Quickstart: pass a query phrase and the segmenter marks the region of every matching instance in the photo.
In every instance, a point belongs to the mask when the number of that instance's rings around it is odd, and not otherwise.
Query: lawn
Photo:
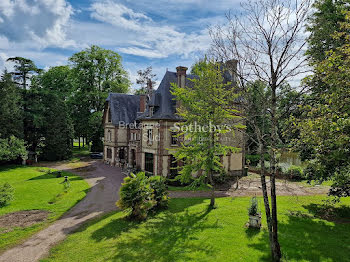
[[[47,220],[43,222],[24,228],[16,228],[4,233],[4,229],[0,229],[1,238],[0,239],[0,251],[10,246],[15,244],[46,226],[50,223],[58,218],[78,202],[85,197],[89,186],[82,178],[66,172],[62,172],[62,176],[69,176],[70,184],[70,188],[65,191],[63,183],[64,177],[58,178],[55,175],[47,174],[48,169],[41,167],[15,166],[0,167],[0,184],[7,182],[11,184],[14,188],[14,200],[7,206],[0,208],[0,216],[6,214],[18,211],[29,210],[46,210],[50,212]]]
[[[265,219],[263,222],[264,228],[260,231],[246,228],[244,224],[248,221],[247,213],[250,197],[238,197],[236,198],[223,198],[217,199],[217,209],[208,210],[209,199],[172,199],[168,210],[160,212],[141,223],[127,221],[123,212],[112,213],[100,219],[92,221],[77,232],[71,235],[62,243],[53,249],[49,258],[43,261],[209,261],[271,261],[268,243]],[[350,223],[336,223],[317,218],[317,211],[325,196],[310,196],[296,197],[285,196],[278,197],[279,211],[279,235],[283,254],[287,261],[350,261]],[[350,218],[350,198],[336,209],[341,216]],[[258,200],[262,206],[262,199]]]

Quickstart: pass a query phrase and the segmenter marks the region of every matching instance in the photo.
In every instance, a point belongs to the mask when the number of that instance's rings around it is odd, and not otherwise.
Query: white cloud
[[[209,46],[210,40],[208,35],[205,30],[198,33],[194,33],[190,34],[176,30],[174,26],[163,25],[156,23],[149,17],[142,13],[136,12],[120,4],[109,0],[92,3],[90,10],[92,10],[91,17],[99,21],[111,24],[117,29],[123,31],[128,30],[127,34],[139,42],[135,44],[135,40],[128,42],[128,46],[119,48],[121,52],[128,54],[136,55],[151,58],[164,58],[175,54],[187,57],[194,52],[206,50]],[[121,34],[119,37],[123,37]]]
[[[151,21],[151,19],[145,15],[141,13],[134,12],[134,11],[126,7],[125,6],[109,0],[101,2],[96,2],[92,4],[91,9],[92,10],[91,17],[97,20],[105,22],[128,29],[135,30],[142,30],[142,26],[138,23],[142,20]]]
[[[5,36],[10,42],[25,43],[30,47],[43,48],[48,46],[65,47],[74,46],[74,41],[66,39],[66,28],[73,13],[73,9],[71,5],[64,0],[35,0],[37,1],[21,0],[14,1],[8,0],[0,0],[0,35]]]

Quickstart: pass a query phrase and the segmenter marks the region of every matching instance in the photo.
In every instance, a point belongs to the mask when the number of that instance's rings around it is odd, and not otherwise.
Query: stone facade
[[[110,165],[124,167],[131,167],[165,177],[174,176],[177,171],[176,167],[181,166],[181,163],[176,163],[171,153],[180,145],[174,135],[174,124],[181,120],[176,117],[176,108],[178,105],[169,94],[169,87],[171,82],[176,82],[182,86],[186,85],[186,73],[186,67],[177,67],[177,73],[167,72],[157,90],[152,94],[136,96],[132,97],[127,95],[115,94],[111,94],[106,103],[104,115],[104,162]],[[230,174],[241,174],[243,167],[243,152],[226,155],[221,158],[226,170]],[[243,133],[237,133],[230,141],[230,145],[243,148]],[[124,107],[129,106],[129,102],[123,107],[121,107],[122,102],[133,99],[139,102],[137,108],[128,108],[123,114]],[[134,110],[133,115],[129,110]]]

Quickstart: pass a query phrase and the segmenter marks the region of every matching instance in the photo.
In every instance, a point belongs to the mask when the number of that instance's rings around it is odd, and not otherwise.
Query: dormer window
[[[147,142],[148,144],[152,144],[153,138],[153,130],[152,129],[148,129],[147,132]]]
[[[149,116],[152,117],[154,113],[154,108],[152,105],[149,109]]]

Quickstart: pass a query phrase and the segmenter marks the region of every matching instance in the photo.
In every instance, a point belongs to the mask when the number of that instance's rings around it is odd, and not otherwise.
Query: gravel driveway
[[[0,261],[13,262],[31,262],[36,261],[48,255],[50,249],[59,242],[65,239],[67,235],[79,227],[83,223],[100,215],[117,209],[115,203],[119,197],[119,189],[123,180],[123,176],[119,168],[108,166],[97,160],[98,161],[88,161],[85,168],[73,169],[66,165],[50,166],[53,168],[67,171],[78,174],[81,176],[90,184],[91,188],[84,199],[75,206],[61,218],[46,228],[34,235],[23,243],[15,247],[4,252],[0,257]]]

